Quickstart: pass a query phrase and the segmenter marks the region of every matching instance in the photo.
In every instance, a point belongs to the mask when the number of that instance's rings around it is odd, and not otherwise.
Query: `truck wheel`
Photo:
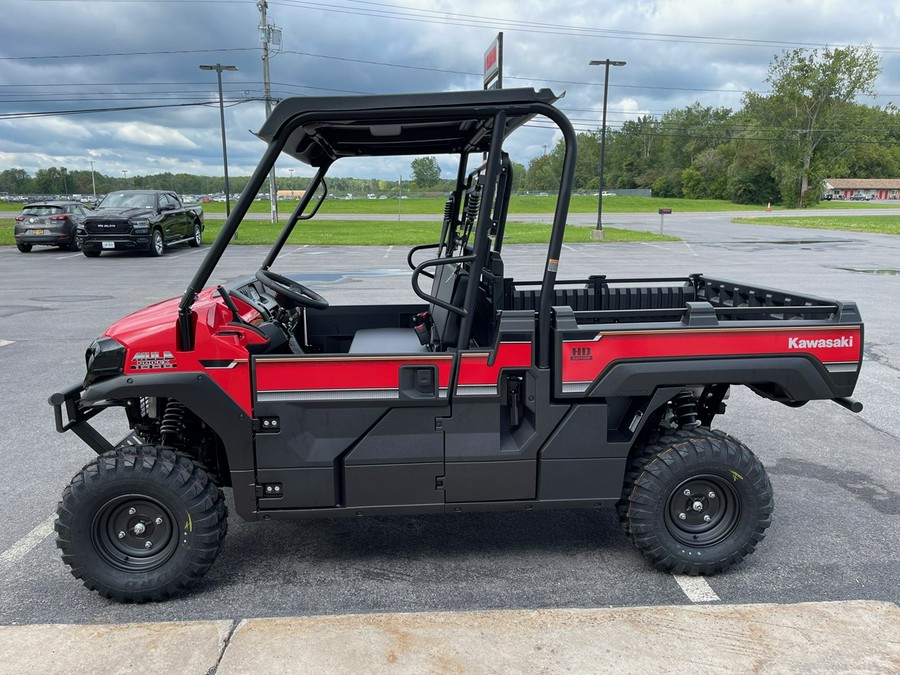
[[[31,251],[33,247],[32,243],[18,242],[16,244],[18,250],[23,253],[27,253]]]
[[[161,257],[165,251],[165,244],[161,230],[155,229],[151,234],[148,252],[151,257]]]
[[[202,242],[202,232],[200,226],[200,224],[195,222],[193,229],[193,234],[192,238],[189,242],[189,246],[195,248],[200,246]]]
[[[57,510],[57,545],[73,575],[102,596],[122,602],[139,602],[163,600],[183,591],[196,583],[210,567],[221,549],[227,528],[226,509],[222,493],[206,472],[187,457],[169,450],[146,446],[126,447],[103,454],[86,465],[65,490]]]
[[[773,507],[772,488],[762,464],[746,446],[724,433],[705,430],[683,430],[672,434],[666,434],[648,448],[648,459],[635,478],[627,499],[626,519],[634,544],[650,562],[660,569],[681,574],[714,574],[740,562],[755,549],[770,524]]]
[[[94,258],[99,257],[101,253],[100,251],[92,250],[88,250],[82,249],[82,251],[83,255],[90,258]]]
[[[81,250],[81,245],[77,237],[73,235],[71,241],[68,245],[69,250],[78,252],[77,251]]]

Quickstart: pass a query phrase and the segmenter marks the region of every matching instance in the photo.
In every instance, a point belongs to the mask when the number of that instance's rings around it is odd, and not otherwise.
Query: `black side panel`
[[[459,462],[446,464],[446,476],[444,481],[446,488],[446,501],[450,503],[488,500],[495,501],[525,499],[533,499],[535,495],[537,465],[535,461],[522,460],[518,461],[480,462]]]
[[[258,480],[263,489],[263,494],[259,500],[260,510],[293,508],[334,507],[337,503],[335,480],[332,468],[327,468],[290,468],[260,470],[256,473]],[[269,497],[276,492],[267,492],[266,487],[278,487],[277,496]]]
[[[330,353],[346,353],[356,331],[364,329],[383,328],[411,328],[413,324],[412,318],[417,314],[427,310],[427,306],[423,304],[417,305],[387,305],[333,306],[321,311],[307,312],[306,321],[308,334],[307,341],[317,352]]]
[[[344,466],[428,462],[443,462],[444,451],[443,444],[443,432],[436,429],[436,418],[449,416],[449,407],[392,408],[344,458]]]
[[[438,487],[438,481],[444,470],[443,462],[398,465],[356,466],[344,467],[346,500],[343,506],[350,507],[406,505],[425,504],[444,504],[444,491]]]
[[[600,459],[574,459],[541,461],[539,500],[606,499],[618,499],[621,494],[626,462],[626,458],[604,458]]]
[[[780,396],[773,394],[771,398],[800,401],[825,399],[852,394],[853,385],[846,387],[839,385],[823,366],[804,356],[790,357],[747,357],[743,358],[687,359],[664,361],[619,362],[613,365],[600,375],[594,387],[588,391],[591,397],[626,396],[648,396],[659,386],[716,384],[775,385],[780,391]]]
[[[386,405],[349,407],[345,404],[328,405],[291,402],[256,402],[256,417],[265,418],[274,417],[280,420],[280,432],[259,434],[256,439],[258,469],[269,469],[297,467],[324,467],[333,468],[338,458],[354,444],[386,411]]]

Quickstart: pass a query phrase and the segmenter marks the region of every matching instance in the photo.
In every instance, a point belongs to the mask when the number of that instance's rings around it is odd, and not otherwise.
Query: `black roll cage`
[[[481,201],[474,229],[474,247],[466,251],[474,270],[483,270],[490,253],[490,233],[497,235],[495,251],[500,249],[508,204],[509,168],[501,147],[506,136],[539,114],[554,122],[561,132],[565,146],[559,190],[542,281],[538,318],[537,367],[549,368],[552,361],[550,336],[553,295],[575,170],[576,146],[575,132],[568,118],[553,104],[559,97],[549,90],[513,89],[425,94],[290,98],[279,103],[257,135],[269,144],[248,183],[179,302],[178,332],[181,350],[191,351],[194,344],[194,320],[192,307],[282,152],[318,169],[261,266],[269,270],[298,222],[313,217],[328,193],[324,177],[333,163],[341,157],[446,154],[459,154],[460,160],[456,186],[449,207],[450,225],[458,223],[466,184],[468,159],[472,153],[485,152]],[[478,283],[468,284],[464,303],[468,316],[462,315],[458,345],[468,345]],[[448,224],[446,215],[438,250],[443,251]],[[497,190],[502,171],[506,170],[505,195]],[[319,199],[309,214],[304,213],[314,198]]]

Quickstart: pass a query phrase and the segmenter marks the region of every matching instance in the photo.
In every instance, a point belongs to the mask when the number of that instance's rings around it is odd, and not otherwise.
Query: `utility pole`
[[[596,229],[592,233],[592,238],[597,239],[603,239],[604,235],[602,227],[602,202],[604,185],[603,181],[605,157],[606,117],[607,110],[608,90],[609,72],[610,66],[625,66],[627,62],[607,59],[603,60],[591,60],[588,65],[601,65],[605,66],[603,105],[601,128],[600,161],[599,174],[598,207],[598,213]]]
[[[230,215],[230,189],[228,167],[226,137],[222,82],[222,71],[238,71],[237,67],[233,65],[223,65],[218,63],[214,65],[199,65],[200,70],[214,70],[217,74],[220,115],[221,134],[223,153],[224,179],[226,211],[226,216]]]
[[[262,60],[263,64],[264,92],[266,119],[270,116],[272,109],[269,66],[270,56],[269,48],[270,34],[275,27],[269,25],[267,18],[267,0],[261,0],[257,3],[261,16],[259,29],[263,50]],[[273,169],[269,176],[269,186],[271,210],[271,222],[278,223],[277,198],[277,192],[275,170],[273,165]]]
[[[94,162],[90,161],[91,170],[92,184],[92,193],[94,198],[96,198],[96,189],[94,169]]]

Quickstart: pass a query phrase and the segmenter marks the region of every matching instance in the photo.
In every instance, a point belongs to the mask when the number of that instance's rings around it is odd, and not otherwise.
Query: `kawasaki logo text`
[[[805,349],[838,348],[853,347],[853,337],[844,336],[839,338],[829,339],[802,339],[795,337],[788,338],[788,349]]]

